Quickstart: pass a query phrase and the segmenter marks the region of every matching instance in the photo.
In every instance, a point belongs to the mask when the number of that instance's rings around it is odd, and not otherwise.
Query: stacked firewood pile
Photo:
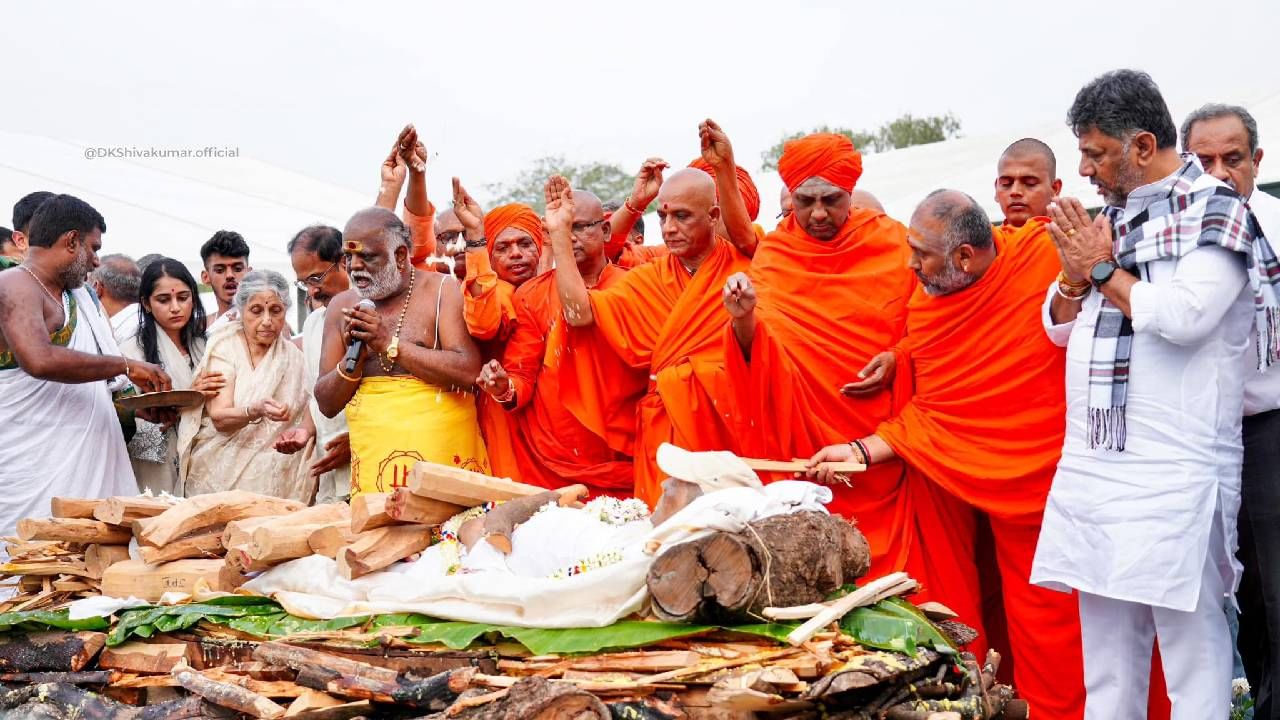
[[[423,464],[412,474],[410,484],[391,493],[362,494],[350,505],[338,503],[306,507],[298,502],[240,491],[214,493],[181,500],[143,496],[101,499],[53,498],[48,518],[30,518],[19,521],[17,538],[7,538],[10,561],[0,567],[0,579],[16,580],[17,595],[0,605],[0,612],[54,607],[74,598],[97,594],[157,601],[165,592],[232,591],[244,582],[247,574],[315,553],[336,559],[345,578],[357,578],[423,551],[433,540],[432,530],[465,509],[488,502],[512,501],[483,519],[483,529],[490,542],[509,548],[511,529],[547,502],[572,502],[586,491],[580,485],[554,493],[536,487],[438,465]],[[131,558],[129,544],[136,540],[136,557]]]
[[[102,634],[80,632],[0,636],[0,710],[41,711],[43,717],[131,717],[160,719],[209,716],[213,705],[252,717],[348,718],[352,717],[509,718],[602,718],[744,720],[755,718],[821,718],[915,720],[1025,719],[1028,708],[994,680],[1000,657],[992,651],[981,664],[968,654],[952,658],[921,647],[914,656],[865,648],[838,632],[823,632],[801,647],[783,647],[760,640],[711,636],[669,641],[644,650],[576,656],[532,656],[511,645],[487,646],[467,651],[410,647],[388,636],[378,648],[359,648],[345,642],[250,642],[215,636],[165,636],[102,649]]]
[[[821,513],[803,512],[757,520],[738,532],[719,531],[668,548],[657,555],[647,578],[652,617],[664,622],[700,624],[638,648],[582,654],[536,654],[508,635],[480,632],[465,650],[450,649],[424,625],[398,616],[376,616],[316,632],[272,635],[204,617],[197,624],[131,635],[87,631],[37,632],[14,627],[0,634],[0,715],[158,719],[220,716],[331,718],[367,717],[492,719],[523,718],[748,720],[752,718],[962,720],[1026,718],[1028,707],[995,679],[1000,657],[994,651],[981,660],[956,650],[974,638],[944,607],[914,606],[899,598],[917,588],[902,572],[853,586],[868,571],[869,547],[853,523]],[[97,594],[157,601],[167,592],[232,591],[255,572],[312,553],[334,558],[346,578],[365,576],[421,551],[438,537],[440,524],[479,504],[503,503],[455,529],[461,539],[510,551],[513,529],[547,503],[575,504],[585,489],[576,486],[556,492],[425,463],[395,493],[362,495],[352,503],[314,506],[236,491],[179,500],[164,498],[57,499],[50,518],[23,520],[2,573],[16,578],[21,593],[0,611],[60,607],[68,598]],[[905,614],[912,637],[904,646],[867,639],[848,619],[886,604]]]

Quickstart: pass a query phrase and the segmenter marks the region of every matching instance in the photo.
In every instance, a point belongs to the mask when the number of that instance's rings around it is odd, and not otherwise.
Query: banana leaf
[[[868,607],[857,608],[844,616],[840,622],[841,629],[861,644],[870,647],[914,655],[918,647],[928,647],[945,654],[956,654],[957,650],[914,605],[898,597],[892,597]]]
[[[620,621],[609,626],[594,628],[542,629],[474,623],[442,621],[420,615],[408,614],[394,614],[374,617],[373,627],[410,626],[418,628],[420,634],[411,638],[404,638],[407,642],[421,644],[443,644],[452,649],[464,649],[483,636],[508,638],[519,643],[536,655],[586,653],[639,647],[670,639],[700,634],[716,630],[714,626],[636,621]]]
[[[231,619],[257,615],[273,615],[281,612],[280,605],[264,597],[265,602],[244,603],[240,601],[228,602],[229,598],[218,598],[219,602],[213,601],[172,606],[155,606],[125,610],[119,613],[117,623],[108,636],[107,645],[112,646],[117,645],[134,636],[148,638],[155,634],[188,629],[204,619],[226,625]]]
[[[37,631],[55,629],[75,631],[88,630],[106,630],[109,626],[109,617],[93,617],[75,620],[69,619],[69,610],[64,608],[56,611],[37,610],[0,613],[0,632],[13,630],[28,631]]]

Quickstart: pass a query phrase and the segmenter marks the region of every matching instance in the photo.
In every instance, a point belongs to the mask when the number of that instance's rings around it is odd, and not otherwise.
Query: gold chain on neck
[[[391,373],[398,357],[398,348],[401,331],[413,293],[416,270],[411,265],[408,291],[398,319],[393,337],[387,349],[378,356],[379,363],[386,373]]]

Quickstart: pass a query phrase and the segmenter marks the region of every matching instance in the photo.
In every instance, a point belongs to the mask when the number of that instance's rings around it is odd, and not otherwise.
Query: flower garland
[[[583,511],[602,522],[612,525],[622,525],[647,518],[650,514],[648,506],[641,500],[634,498],[622,500],[609,496],[600,496],[585,504]]]
[[[487,502],[481,505],[468,509],[452,517],[441,525],[433,533],[433,542],[439,544],[447,576],[457,573],[461,566],[461,557],[458,534],[462,525],[468,521],[483,516],[498,505],[494,502]]]
[[[572,565],[558,569],[547,577],[554,579],[563,579],[575,576],[593,570],[609,566],[623,561],[623,555],[620,550],[614,549],[595,554],[580,560]]]

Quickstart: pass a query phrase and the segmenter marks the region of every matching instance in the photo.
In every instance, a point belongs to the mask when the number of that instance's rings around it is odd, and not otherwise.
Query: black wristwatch
[[[1119,268],[1114,261],[1108,260],[1103,260],[1093,265],[1090,271],[1090,279],[1095,288],[1100,288],[1108,282],[1117,270]]]

